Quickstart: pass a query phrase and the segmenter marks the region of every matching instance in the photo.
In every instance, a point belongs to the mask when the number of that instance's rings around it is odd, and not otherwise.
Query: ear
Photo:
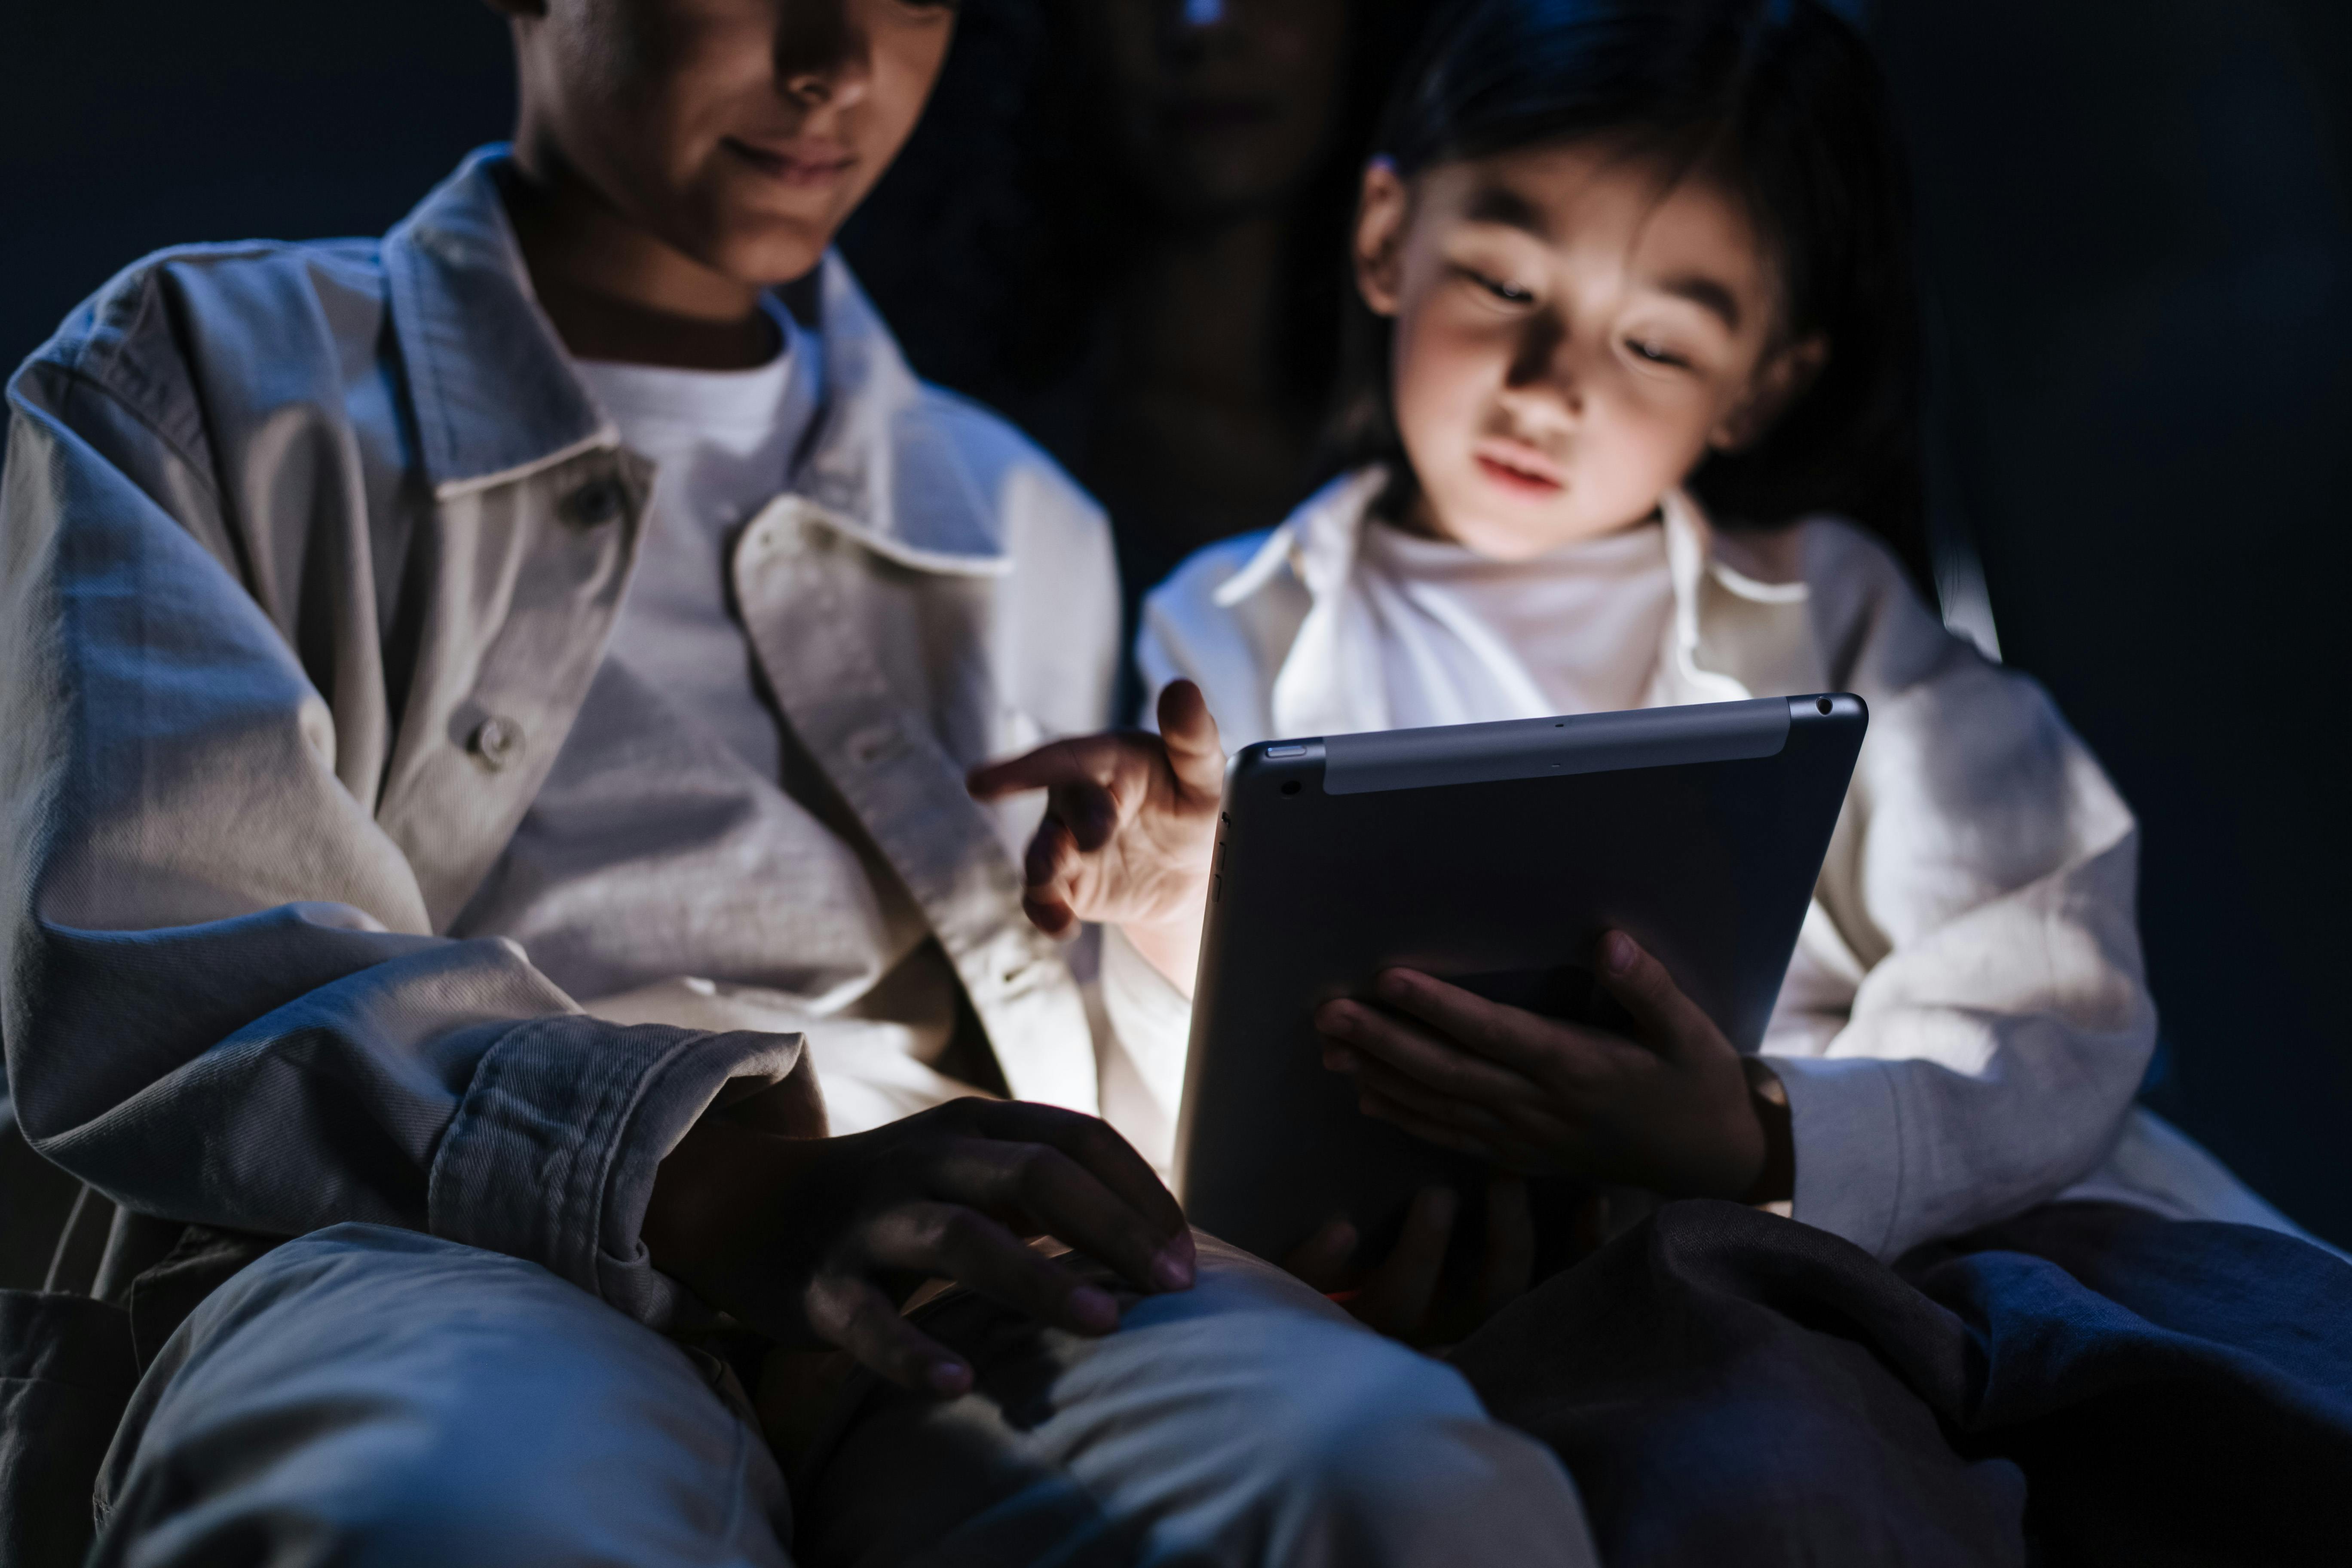
[[[1352,249],[1358,288],[1367,306],[1377,315],[1394,317],[1401,308],[1402,242],[1410,212],[1410,191],[1392,163],[1385,157],[1374,157],[1365,165]]]
[[[1831,347],[1825,337],[1814,334],[1773,351],[1759,368],[1748,393],[1710,432],[1709,447],[1726,453],[1740,450],[1760,438],[1790,406],[1813,384],[1827,362]]]

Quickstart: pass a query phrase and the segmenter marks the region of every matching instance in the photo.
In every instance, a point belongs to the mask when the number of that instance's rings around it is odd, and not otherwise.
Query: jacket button
[[[521,750],[523,736],[520,727],[509,720],[494,716],[484,721],[473,731],[467,741],[467,749],[490,771],[499,771],[508,764]]]
[[[590,480],[563,497],[558,505],[559,517],[575,528],[590,529],[601,526],[619,517],[625,508],[625,495],[618,479],[609,475]]]

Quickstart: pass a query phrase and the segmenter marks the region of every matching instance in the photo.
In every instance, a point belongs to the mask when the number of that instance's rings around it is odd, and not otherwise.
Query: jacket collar
[[[585,451],[620,448],[620,431],[588,391],[535,298],[499,187],[511,155],[503,143],[476,150],[386,237],[383,252],[393,323],[405,369],[422,466],[436,497],[444,500],[529,478]],[[885,557],[919,570],[991,576],[1010,569],[1001,519],[964,457],[925,408],[926,392],[845,264],[830,252],[821,266],[819,347],[824,368],[824,402],[808,449],[789,484],[824,522]]]
[[[1374,682],[1361,679],[1360,652],[1349,646],[1362,634],[1345,591],[1352,575],[1369,507],[1388,480],[1386,470],[1376,466],[1340,476],[1301,505],[1213,595],[1219,607],[1231,608],[1258,594],[1286,571],[1307,589],[1311,607],[1276,679],[1270,701],[1276,730],[1283,733],[1333,733],[1388,727],[1384,703]],[[1803,606],[1811,595],[1804,581],[1768,582],[1740,570],[1721,556],[1722,539],[1695,499],[1677,488],[1660,500],[1674,604],[1662,653],[1660,698],[1677,702],[1738,700],[1753,695],[1738,678],[1699,662],[1708,609],[1718,590],[1735,601],[1770,606]]]

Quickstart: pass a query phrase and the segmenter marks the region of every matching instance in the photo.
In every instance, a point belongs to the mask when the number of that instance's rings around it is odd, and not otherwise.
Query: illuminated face
[[[725,277],[767,287],[805,274],[908,139],[936,79],[953,31],[954,0],[493,0],[515,17],[522,66],[527,148],[540,158],[559,160],[630,223]]]
[[[1360,289],[1373,310],[1394,319],[1392,387],[1397,426],[1424,498],[1423,524],[1489,557],[1517,561],[1643,521],[1710,450],[1745,445],[1821,363],[1821,343],[1781,344],[1778,285],[1764,248],[1739,205],[1703,180],[1664,184],[1653,166],[1587,143],[1437,165],[1408,184],[1382,162],[1368,169],[1356,246]]]
[[[1183,216],[1211,215],[1257,208],[1280,198],[1313,172],[1331,146],[1348,28],[1346,0],[1076,0],[1087,48],[1112,90],[1108,94],[1124,161],[1163,208]]]

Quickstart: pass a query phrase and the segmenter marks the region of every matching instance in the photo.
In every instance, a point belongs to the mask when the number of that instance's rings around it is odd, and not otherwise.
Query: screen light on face
[[[1189,26],[1201,27],[1215,26],[1224,20],[1226,6],[1225,0],[1184,0],[1184,21]]]

